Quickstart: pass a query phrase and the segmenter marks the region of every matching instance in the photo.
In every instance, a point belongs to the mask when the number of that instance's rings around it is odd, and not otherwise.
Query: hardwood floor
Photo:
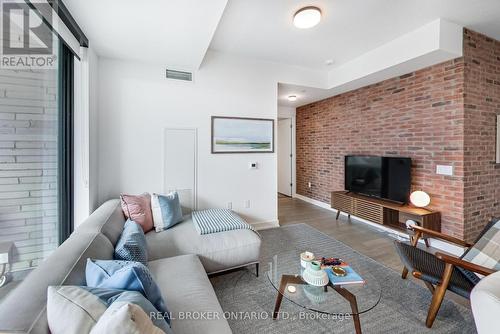
[[[354,219],[348,220],[346,216],[341,215],[337,221],[335,218],[336,214],[332,211],[318,207],[298,199],[282,196],[278,196],[278,216],[280,225],[283,226],[294,224],[305,223],[342,242],[365,255],[388,267],[393,269],[397,272],[401,272],[402,266],[400,259],[396,252],[393,244],[395,237],[386,232],[377,229]],[[445,296],[464,306],[470,307],[469,302],[465,299],[448,291]],[[422,281],[412,278],[410,274],[407,279],[412,279],[419,284],[425,286]]]

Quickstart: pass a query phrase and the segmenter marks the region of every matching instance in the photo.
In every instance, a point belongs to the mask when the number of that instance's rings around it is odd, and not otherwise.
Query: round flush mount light
[[[297,100],[297,96],[295,95],[289,95],[288,98],[289,101],[292,102],[296,101]]]
[[[298,28],[303,29],[311,28],[315,26],[320,22],[321,18],[321,10],[317,7],[312,6],[308,6],[300,9],[294,14],[293,21],[294,25]]]
[[[413,205],[417,207],[425,207],[429,205],[430,203],[430,197],[426,192],[422,191],[418,190],[420,191],[414,191],[410,196],[410,200]]]

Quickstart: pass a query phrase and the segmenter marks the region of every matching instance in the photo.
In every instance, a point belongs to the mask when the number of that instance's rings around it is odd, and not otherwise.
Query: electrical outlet
[[[227,205],[227,209],[232,209],[232,202],[228,202]]]
[[[436,174],[440,175],[444,175],[451,176],[453,175],[453,166],[447,165],[437,165],[436,168]]]
[[[312,183],[310,182],[308,182],[308,188],[312,188]]]
[[[258,163],[256,162],[250,162],[249,165],[249,169],[258,169]]]
[[[245,203],[245,208],[250,208],[250,200],[246,200]]]

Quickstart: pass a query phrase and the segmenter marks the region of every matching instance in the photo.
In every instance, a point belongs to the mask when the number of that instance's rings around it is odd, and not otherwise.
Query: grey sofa
[[[218,334],[231,333],[230,327],[223,316],[223,312],[206,273],[215,273],[252,264],[258,264],[261,238],[251,230],[238,230],[218,233],[202,236],[198,235],[191,220],[187,219],[169,230],[158,233],[152,231],[146,234],[150,259],[149,268],[161,290],[169,311],[173,313],[172,328],[175,334],[214,333]],[[0,303],[0,333],[49,333],[46,312],[47,287],[51,285],[85,285],[85,266],[87,258],[102,259],[112,259],[115,245],[121,234],[125,220],[118,200],[110,200],[99,208],[59,247],[13,291]],[[209,312],[213,320],[187,320],[176,317],[181,312]]]

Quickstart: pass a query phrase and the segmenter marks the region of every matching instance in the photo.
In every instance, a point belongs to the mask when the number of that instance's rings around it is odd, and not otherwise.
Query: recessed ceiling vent
[[[166,77],[169,79],[179,80],[186,81],[192,81],[192,73],[190,72],[181,71],[169,69],[166,69]]]

